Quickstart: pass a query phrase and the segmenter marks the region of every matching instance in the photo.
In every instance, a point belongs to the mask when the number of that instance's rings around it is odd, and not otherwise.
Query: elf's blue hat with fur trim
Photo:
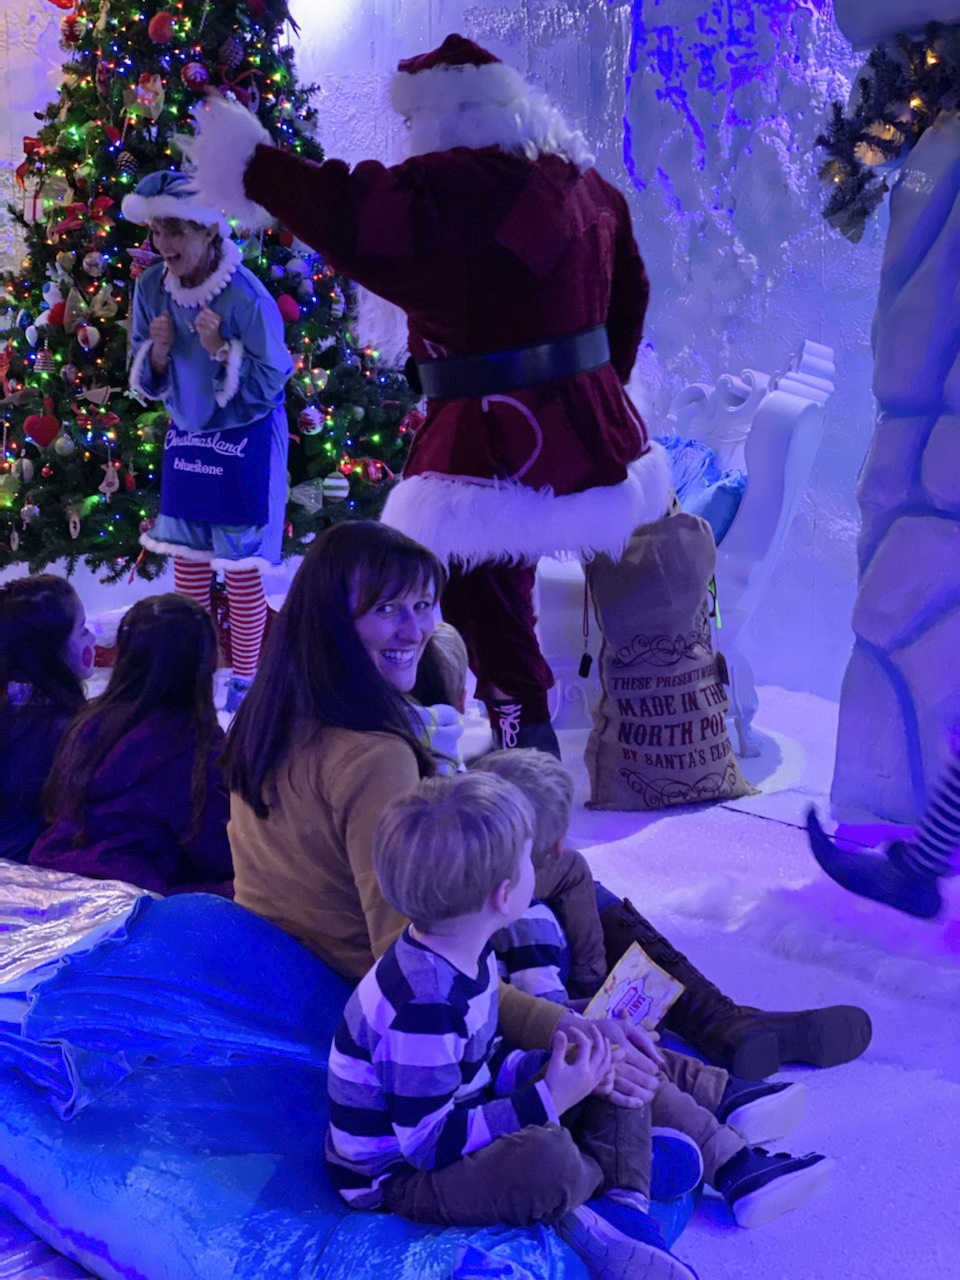
[[[141,180],[133,192],[124,197],[121,206],[123,216],[133,222],[144,225],[157,218],[176,218],[206,226],[217,226],[223,238],[230,238],[231,229],[224,216],[218,211],[197,203],[191,191],[189,176],[174,170],[161,170],[148,175]]]

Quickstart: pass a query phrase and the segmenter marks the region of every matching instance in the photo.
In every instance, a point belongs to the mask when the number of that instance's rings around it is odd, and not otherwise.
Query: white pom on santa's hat
[[[400,115],[410,117],[421,111],[446,113],[464,107],[505,106],[528,98],[531,90],[520,74],[474,42],[458,34],[450,34],[439,47],[427,53],[401,60],[391,85],[391,103]]]

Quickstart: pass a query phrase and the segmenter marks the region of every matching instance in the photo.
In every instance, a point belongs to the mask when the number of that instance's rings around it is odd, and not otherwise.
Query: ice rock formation
[[[960,296],[960,117],[944,114],[921,138],[901,168],[891,194],[890,219],[876,316],[874,389],[879,415],[857,494],[863,519],[858,549],[860,583],[853,620],[855,647],[843,684],[832,799],[842,811],[853,807],[898,820],[915,820],[943,764],[950,733],[960,726]]]

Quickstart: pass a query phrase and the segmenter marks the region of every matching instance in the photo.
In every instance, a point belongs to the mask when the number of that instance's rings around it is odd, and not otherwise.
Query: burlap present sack
[[[712,649],[707,598],[717,556],[712,534],[706,521],[683,511],[637,529],[619,562],[600,554],[587,567],[587,580],[602,637],[599,661],[601,688],[585,753],[591,789],[590,807],[621,810],[652,809],[732,798],[754,793],[740,772],[725,725],[728,701]]]

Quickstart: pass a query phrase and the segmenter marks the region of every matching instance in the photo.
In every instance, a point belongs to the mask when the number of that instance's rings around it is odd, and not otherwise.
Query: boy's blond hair
[[[459,632],[451,625],[442,621],[437,623],[421,658],[412,696],[425,707],[442,703],[451,705],[461,710],[465,694],[469,661],[466,646]]]
[[[471,770],[493,774],[510,782],[522,792],[534,812],[533,863],[538,870],[550,852],[565,839],[569,826],[573,794],[573,784],[569,773],[555,757],[545,752],[530,748],[493,751],[478,758],[471,766]]]
[[[520,790],[501,778],[462,772],[449,777],[438,776],[422,780],[415,790],[392,801],[385,808],[374,835],[372,851],[373,867],[386,901],[423,930],[430,925],[481,910],[493,890],[504,881],[516,883],[525,842],[533,837],[534,819],[532,809]]]

